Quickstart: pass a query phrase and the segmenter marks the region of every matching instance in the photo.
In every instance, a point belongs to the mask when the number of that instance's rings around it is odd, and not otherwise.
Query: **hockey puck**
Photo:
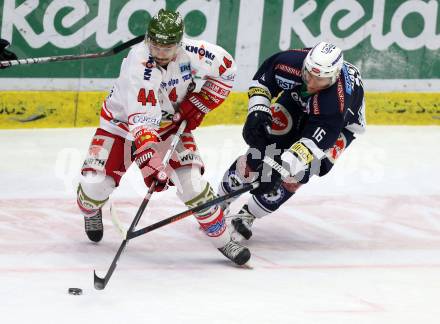
[[[74,295],[82,295],[83,292],[82,289],[78,288],[69,288],[68,291],[69,294]]]

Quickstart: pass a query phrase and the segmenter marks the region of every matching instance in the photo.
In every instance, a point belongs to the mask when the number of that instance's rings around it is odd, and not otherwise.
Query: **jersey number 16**
[[[317,142],[319,142],[324,138],[322,137],[326,134],[325,130],[320,127],[318,127],[315,131],[313,135],[311,136],[316,139]]]

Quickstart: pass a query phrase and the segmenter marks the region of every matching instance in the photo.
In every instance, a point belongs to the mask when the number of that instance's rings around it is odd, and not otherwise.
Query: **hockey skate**
[[[247,240],[251,239],[252,233],[251,228],[254,221],[256,217],[251,214],[248,209],[248,205],[244,205],[237,215],[231,216],[231,223],[235,231],[241,235],[241,236]]]
[[[243,265],[250,259],[251,255],[249,249],[245,247],[231,239],[226,245],[221,248],[218,249],[222,254],[232,261],[238,265]]]
[[[89,217],[84,216],[85,226],[85,231],[89,239],[94,242],[100,242],[103,236],[102,212],[100,208],[98,212],[95,216],[87,216]]]

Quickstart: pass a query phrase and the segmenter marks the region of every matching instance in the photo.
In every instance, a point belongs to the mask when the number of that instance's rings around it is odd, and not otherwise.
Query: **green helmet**
[[[183,20],[180,13],[167,10],[161,8],[158,13],[153,17],[152,17],[148,26],[147,33],[147,39],[149,39],[156,43],[165,45],[172,44],[176,44],[180,42],[183,36],[184,26]]]

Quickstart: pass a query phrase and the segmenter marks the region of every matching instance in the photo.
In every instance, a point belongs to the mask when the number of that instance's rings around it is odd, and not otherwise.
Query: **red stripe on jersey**
[[[101,109],[101,117],[105,119],[106,120],[111,120],[112,118],[108,115],[107,114],[104,109]]]
[[[101,109],[101,113],[100,116],[106,120],[109,121],[112,119],[104,110],[105,109]]]
[[[106,106],[106,101],[104,101],[102,106],[102,110],[104,110],[107,115],[111,118],[113,119],[114,117],[112,113],[110,112]]]
[[[112,123],[112,125],[115,125],[127,132],[129,132],[129,128],[127,127],[125,123],[118,121],[119,122],[114,122],[113,118],[112,118],[105,113],[103,109],[101,111],[101,118]]]
[[[223,57],[223,61],[226,67],[226,68],[230,68],[232,65],[232,61],[228,59],[225,57]]]
[[[222,75],[226,70],[226,69],[222,64],[219,68],[219,75]]]
[[[129,128],[127,126],[126,127],[124,123],[120,122],[116,124],[118,125],[117,126],[126,131],[129,132]]]
[[[108,114],[107,110],[106,112],[103,106],[101,110],[100,116],[106,119],[106,120],[110,120],[113,118]]]
[[[337,95],[338,99],[339,107],[340,112],[343,113],[345,104],[344,91],[341,78],[339,77],[338,76],[337,83]]]

